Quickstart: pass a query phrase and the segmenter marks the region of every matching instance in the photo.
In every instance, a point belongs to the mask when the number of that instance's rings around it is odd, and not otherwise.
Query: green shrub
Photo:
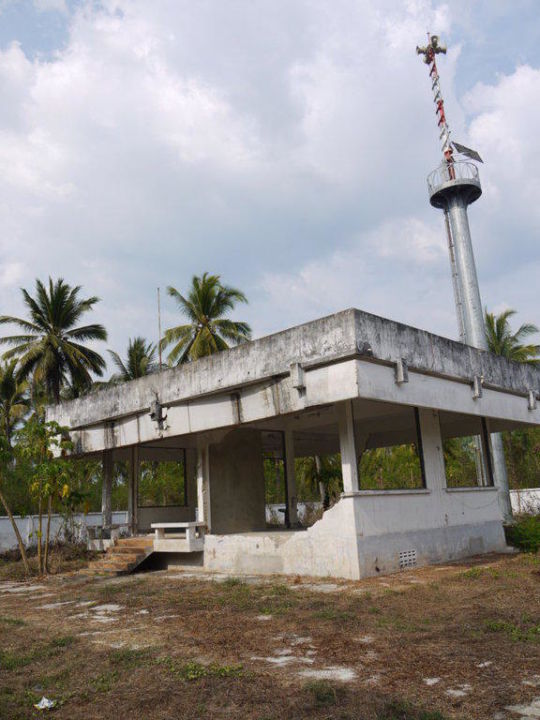
[[[506,539],[509,544],[526,552],[536,553],[540,547],[540,515],[522,516],[517,518],[514,524],[506,528]]]

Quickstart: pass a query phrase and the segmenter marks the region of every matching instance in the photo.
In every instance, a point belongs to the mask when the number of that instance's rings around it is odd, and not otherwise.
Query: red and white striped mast
[[[453,151],[450,139],[450,130],[447,122],[445,108],[440,86],[440,77],[438,71],[436,60],[436,54],[446,54],[447,50],[446,46],[439,44],[439,36],[428,34],[428,44],[423,47],[416,46],[416,53],[423,56],[423,62],[430,67],[429,73],[432,83],[432,88],[438,123],[442,145],[442,152],[447,163],[453,162]]]

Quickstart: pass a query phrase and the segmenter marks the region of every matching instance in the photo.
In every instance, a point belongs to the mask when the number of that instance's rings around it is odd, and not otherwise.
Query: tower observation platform
[[[458,196],[465,205],[472,204],[481,196],[482,192],[478,169],[474,163],[465,161],[454,161],[450,163],[444,162],[428,176],[427,180],[430,203],[435,208],[447,210],[452,200]]]

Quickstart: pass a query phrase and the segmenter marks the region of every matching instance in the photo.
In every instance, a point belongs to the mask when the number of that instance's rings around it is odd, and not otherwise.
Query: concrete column
[[[419,408],[419,420],[426,486],[429,490],[437,490],[444,493],[446,485],[444,458],[440,428],[439,414],[437,410]]]
[[[128,496],[128,521],[130,534],[134,535],[137,534],[138,519],[137,517],[138,495],[139,463],[139,447],[135,446],[131,448],[131,453],[129,467]]]
[[[205,523],[208,531],[211,531],[210,494],[209,459],[209,445],[205,444],[197,449],[197,499],[198,521]]]
[[[288,526],[293,527],[298,526],[297,496],[295,466],[295,460],[293,431],[288,428],[284,431],[283,437],[284,449],[284,467],[286,482],[287,498],[286,496]]]
[[[185,451],[185,472],[186,494],[186,503],[193,511],[193,520],[197,501],[197,451],[193,448],[187,448]]]
[[[338,420],[340,447],[344,493],[354,492],[359,490],[358,466],[358,459],[354,427],[353,408],[351,399],[336,404],[336,409]]]
[[[103,451],[102,458],[102,519],[103,527],[110,530],[112,522],[112,501],[111,497],[112,491],[113,469],[113,460],[111,451]]]

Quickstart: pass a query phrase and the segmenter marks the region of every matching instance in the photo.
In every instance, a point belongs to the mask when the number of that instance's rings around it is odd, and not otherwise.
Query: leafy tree
[[[486,310],[485,315],[486,335],[489,349],[492,353],[503,356],[509,360],[536,365],[540,364],[540,345],[525,342],[527,338],[540,331],[538,327],[532,324],[522,324],[516,332],[512,332],[509,320],[516,314],[515,310],[509,309],[497,315]]]
[[[25,575],[30,576],[30,569],[26,553],[26,549],[17,525],[5,495],[3,491],[5,482],[6,476],[10,471],[13,466],[13,451],[6,438],[0,435],[0,502],[10,520],[18,545],[25,570]]]
[[[50,540],[50,532],[53,498],[61,501],[70,495],[70,487],[71,465],[64,455],[71,447],[70,441],[65,439],[67,435],[67,428],[63,428],[54,422],[46,422],[39,414],[34,413],[17,434],[16,450],[24,460],[29,461],[29,485],[31,494],[38,500],[38,533],[37,537],[38,565],[40,575],[48,573],[48,559]],[[47,507],[47,523],[45,537],[43,542],[43,517],[44,503]]]
[[[322,456],[308,456],[295,459],[295,471],[298,497],[307,500],[319,500],[326,510],[343,489],[340,454]]]
[[[7,442],[11,447],[11,439],[14,428],[28,412],[30,403],[27,393],[29,384],[25,381],[19,381],[16,374],[16,370],[17,360],[0,363],[0,419],[1,427],[0,432],[3,432]]]
[[[45,385],[49,398],[58,403],[60,399],[60,391],[69,381],[74,388],[81,389],[88,388],[92,382],[92,373],[102,376],[106,361],[96,352],[82,343],[107,339],[106,329],[100,324],[77,325],[82,316],[98,302],[98,297],[80,298],[81,286],[72,287],[61,279],[54,281],[49,277],[48,287],[37,278],[34,298],[27,290],[22,289],[24,303],[28,311],[29,319],[0,315],[0,324],[13,324],[19,326],[23,334],[0,338],[0,342],[14,346],[3,357],[19,359],[17,377],[20,382],[32,376],[34,381]]]
[[[251,336],[250,326],[244,322],[233,321],[226,317],[227,313],[235,307],[236,303],[246,303],[247,299],[240,290],[222,284],[219,276],[205,273],[201,276],[193,276],[191,286],[186,298],[170,285],[167,289],[169,295],[176,300],[181,313],[186,317],[188,323],[165,330],[162,347],[173,346],[168,357],[170,364],[179,364],[197,359],[229,348],[229,343],[238,344],[249,340]]]
[[[154,362],[156,353],[156,347],[153,343],[148,342],[142,337],[136,337],[129,340],[126,359],[124,362],[119,354],[110,350],[108,351],[118,371],[111,378],[111,382],[116,383],[128,381],[145,376],[155,370]]]

